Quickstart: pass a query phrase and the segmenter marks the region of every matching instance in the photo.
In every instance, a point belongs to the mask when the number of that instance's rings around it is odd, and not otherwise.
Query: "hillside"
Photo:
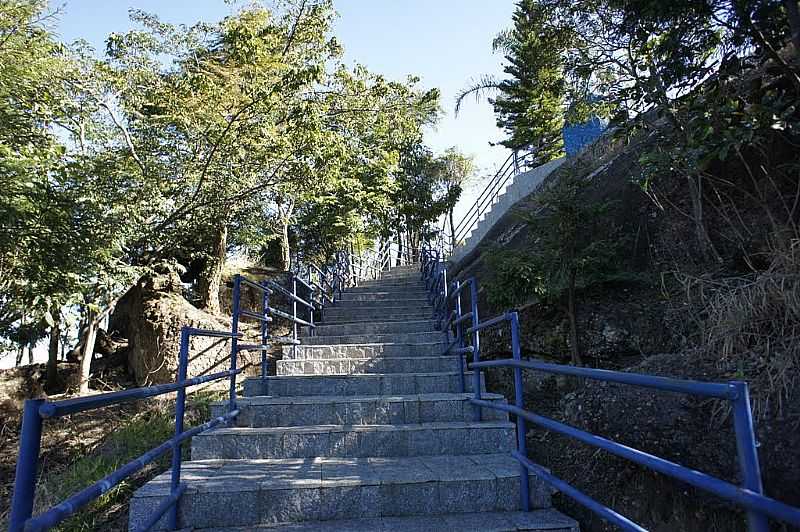
[[[570,199],[587,219],[575,222],[578,235],[569,244],[588,266],[578,272],[575,299],[577,342],[584,365],[697,380],[746,380],[751,384],[766,492],[788,503],[800,504],[800,431],[800,358],[795,339],[800,321],[800,243],[797,231],[798,159],[791,128],[760,127],[727,158],[714,150],[699,170],[706,187],[702,197],[705,226],[710,242],[706,251],[699,245],[686,176],[678,168],[657,166],[657,157],[679,146],[680,133],[670,121],[651,114],[635,123],[616,128],[578,157],[567,162],[496,224],[476,252],[456,266],[457,275],[478,277],[483,316],[493,315],[512,304],[521,311],[522,345],[527,356],[563,363],[569,361],[573,343],[566,289],[541,288],[541,265],[565,260],[548,235],[559,212],[553,198],[565,189],[577,192]],[[573,381],[531,373],[526,376],[525,405],[531,410],[734,482],[737,478],[730,414],[721,403],[603,383]],[[593,497],[654,530],[740,530],[744,521],[719,501],[608,455],[543,430],[533,429],[527,434],[533,458]],[[737,70],[721,74],[683,102],[679,113],[690,115],[702,104],[716,103],[717,93],[733,91],[748,104],[794,93],[785,79],[767,66],[737,65]],[[608,526],[581,507],[564,498],[562,510],[582,518],[584,530],[609,530]],[[481,348],[488,358],[508,356],[508,336],[488,334]],[[511,373],[495,370],[488,374],[489,389],[513,395]],[[797,108],[788,106],[788,123],[797,121]]]

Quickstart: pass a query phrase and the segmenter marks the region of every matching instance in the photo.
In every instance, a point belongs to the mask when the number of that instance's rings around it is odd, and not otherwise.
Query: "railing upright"
[[[735,387],[736,395],[732,401],[733,408],[734,431],[736,440],[738,459],[742,477],[742,487],[758,494],[763,494],[763,489],[752,416],[750,405],[748,383],[740,381],[736,381],[732,383]],[[749,532],[769,532],[769,522],[765,515],[751,510],[747,514]]]
[[[231,333],[230,370],[235,370],[237,366],[238,350],[239,316],[241,312],[240,303],[242,276],[237,274],[234,278],[234,282],[232,292],[232,310]],[[228,413],[233,412],[236,408],[236,375],[232,374],[230,378],[229,391],[229,402]]]
[[[43,420],[39,413],[39,409],[45,401],[41,399],[31,399],[24,402],[21,437],[16,470],[15,485],[12,503],[9,532],[23,532],[26,520],[30,518],[32,514],[38,474],[38,460],[41,444]]]
[[[461,280],[456,280],[454,285],[456,294],[455,307],[456,315],[455,313],[456,322],[455,331],[456,337],[456,341],[458,348],[458,353],[460,380],[460,392],[464,394],[466,390],[465,371],[465,355],[464,351],[465,343],[463,331],[462,314],[461,285]]]
[[[171,470],[170,495],[174,497],[180,488],[182,449],[182,442],[179,438],[184,431],[184,424],[186,393],[186,388],[182,387],[177,390],[175,413],[175,436],[173,443],[171,462]],[[181,340],[179,356],[177,384],[183,384],[186,380],[187,376],[190,329],[184,326],[181,331]],[[178,530],[178,504],[172,504],[169,510],[168,523],[171,530]],[[236,334],[237,330],[231,333]],[[235,375],[231,376],[235,379]]]
[[[517,312],[510,312],[512,356],[513,360],[521,361],[521,351],[519,333],[519,318]],[[530,511],[529,476],[527,468],[521,463],[519,464],[520,474],[520,488],[521,506],[524,511]],[[522,368],[516,366],[513,370],[514,380],[515,406],[520,409],[524,409],[524,394]],[[520,416],[516,416],[517,434],[517,451],[523,456],[527,456],[527,448],[526,437],[527,431],[525,419]]]
[[[264,393],[267,394],[266,388],[267,384],[268,366],[268,352],[267,350],[269,334],[267,320],[262,320],[261,325],[261,376],[263,383]],[[270,302],[270,291],[266,282],[262,282],[262,315],[266,317],[267,316]]]
[[[473,362],[477,364],[480,360],[480,334],[478,326],[480,323],[478,311],[478,297],[477,283],[474,277],[467,282],[470,282],[470,298],[472,318],[472,346]],[[478,368],[473,368],[473,374],[474,398],[477,402],[481,400],[481,370]],[[482,417],[482,409],[478,404],[474,404],[475,418],[476,421],[481,421]]]
[[[296,354],[298,339],[297,309],[297,279],[295,274],[291,272],[292,295],[294,296],[292,299],[292,325],[293,333],[292,331],[293,344],[292,351],[293,349],[293,354],[296,358]]]

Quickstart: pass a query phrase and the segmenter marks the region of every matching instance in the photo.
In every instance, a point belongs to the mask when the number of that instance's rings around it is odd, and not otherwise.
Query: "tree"
[[[491,265],[494,275],[489,284],[489,298],[493,304],[501,306],[520,304],[533,297],[562,308],[568,317],[571,360],[574,365],[582,365],[579,324],[579,290],[607,282],[626,279],[630,277],[619,257],[626,240],[618,227],[607,224],[607,213],[612,206],[611,202],[592,203],[584,193],[591,182],[580,177],[565,176],[540,194],[537,199],[539,206],[536,210],[520,214],[521,218],[531,226],[530,252],[500,252],[492,255]]]
[[[437,181],[442,190],[442,196],[445,206],[450,227],[451,244],[454,249],[457,244],[456,229],[454,223],[454,209],[465,187],[475,176],[475,166],[472,158],[460,153],[455,147],[451,147],[434,160],[433,171]]]

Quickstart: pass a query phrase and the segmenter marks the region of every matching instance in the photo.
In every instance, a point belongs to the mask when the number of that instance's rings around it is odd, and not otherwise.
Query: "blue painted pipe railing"
[[[326,303],[335,304],[344,289],[351,281],[347,268],[348,262],[339,254],[334,263],[324,269],[314,266],[315,278],[309,272],[305,279],[296,272],[290,272],[291,291],[272,281],[258,283],[240,275],[235,276],[232,289],[233,310],[231,331],[216,331],[186,327],[182,329],[176,382],[60,401],[31,400],[25,401],[10,520],[10,532],[44,531],[55,526],[150,463],[168,452],[172,452],[170,493],[154,512],[143,528],[147,530],[153,526],[166,514],[170,529],[178,529],[177,505],[187,486],[180,481],[182,443],[193,436],[234,419],[240,413],[236,406],[236,376],[246,369],[238,365],[238,353],[247,350],[261,350],[261,375],[265,380],[268,373],[268,352],[271,342],[299,345],[298,325],[307,326],[313,335],[315,310],[321,313]],[[176,392],[175,436],[102,479],[35,517],[32,516],[37,481],[43,424],[44,420],[136,400]],[[184,430],[186,388],[222,379],[229,379],[229,408],[226,414],[192,429]],[[191,337],[210,337],[230,341],[230,364],[229,370],[187,379]],[[242,334],[239,330],[240,318],[256,320],[260,325],[260,344],[239,344]],[[291,339],[270,337],[268,327],[275,316],[291,322],[293,331]],[[241,308],[242,287],[261,291],[261,311]],[[279,310],[271,306],[270,297],[276,290],[288,298],[292,312]],[[298,302],[307,310],[307,321],[298,316]],[[300,298],[297,291],[298,284],[308,292],[307,299]]]
[[[53,402],[37,399],[25,401],[22,428],[9,527],[10,532],[28,532],[48,530],[167,452],[172,452],[172,471],[170,497],[158,510],[159,514],[154,523],[166,512],[173,527],[177,528],[177,502],[184,489],[180,483],[181,455],[182,443],[193,436],[231,419],[238,415],[238,410],[232,410],[225,415],[189,430],[183,428],[186,388],[225,378],[234,379],[244,368],[233,367],[228,371],[187,379],[189,345],[191,337],[212,337],[229,339],[234,343],[239,336],[237,332],[213,331],[184,327],[181,331],[181,337],[177,381],[173,383],[133,389]],[[43,424],[44,420],[139,399],[157,396],[177,391],[174,437],[118,469],[101,480],[82,490],[36,517],[32,516],[36,485]]]
[[[528,471],[533,472],[545,482],[578,502],[607,521],[627,531],[646,532],[646,529],[599,502],[562,480],[528,458],[525,439],[527,422],[570,437],[711,493],[745,509],[749,532],[769,532],[769,518],[800,528],[800,508],[788,505],[764,495],[747,383],[738,381],[720,383],[694,381],[523,360],[521,356],[518,313],[510,311],[481,322],[478,316],[478,290],[475,278],[453,281],[448,291],[446,269],[440,251],[423,248],[420,268],[438,324],[444,323],[448,346],[443,354],[459,356],[463,392],[466,368],[473,371],[474,396],[470,401],[476,409],[476,418],[481,420],[481,409],[486,407],[515,415],[517,427],[517,449],[512,453],[521,466],[521,507],[529,511]],[[523,398],[522,370],[530,370],[725,400],[731,402],[738,462],[742,480],[739,486],[664,459],[525,410]],[[494,367],[504,367],[513,369],[514,389],[514,405],[508,405],[481,399],[481,370]],[[510,325],[512,357],[507,359],[480,361],[480,331],[505,324]],[[469,295],[470,312],[462,313],[462,298]],[[467,364],[463,356],[472,353],[472,362]],[[451,333],[456,340],[450,342]]]

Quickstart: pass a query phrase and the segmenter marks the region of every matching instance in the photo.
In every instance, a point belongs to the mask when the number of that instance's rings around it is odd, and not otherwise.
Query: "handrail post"
[[[455,306],[457,323],[455,332],[457,341],[457,345],[459,349],[463,349],[465,345],[463,330],[463,324],[460,320],[462,316],[462,305],[460,288],[461,284],[461,280],[456,280],[455,283],[456,297]],[[458,355],[460,378],[459,384],[461,393],[465,393],[466,389],[465,372],[465,355],[463,352],[459,351]]]
[[[763,494],[763,489],[755,436],[754,425],[750,405],[748,383],[741,381],[732,382],[737,391],[736,398],[732,400],[733,405],[734,425],[739,465],[742,477],[742,487],[759,494]],[[769,532],[769,520],[763,514],[750,510],[747,514],[748,528],[749,532]]]
[[[477,294],[478,293],[475,278],[470,279],[470,292],[472,319],[473,328],[474,328],[472,341],[473,353],[473,361],[477,364],[480,360],[480,333],[478,329],[479,322]],[[473,368],[473,375],[474,397],[477,401],[481,399],[481,372],[479,368]],[[481,421],[482,415],[482,411],[481,407],[473,404],[475,412],[475,421]]]
[[[293,330],[293,344],[292,351],[293,349],[293,354],[296,358],[297,343],[298,337],[298,326],[296,321],[297,317],[297,303],[296,299],[297,295],[297,279],[295,274],[291,271],[292,289],[292,295],[296,297],[292,301],[292,314],[293,322],[292,326]]]
[[[510,313],[512,354],[514,360],[521,361],[521,353],[519,333],[519,319],[517,311]],[[526,467],[520,463],[520,487],[521,507],[525,512],[530,511],[529,475]],[[514,378],[515,406],[520,409],[524,409],[524,394],[522,369],[518,366],[514,368]],[[526,424],[524,419],[520,416],[516,416],[517,442],[517,449],[520,454],[527,457],[526,432]]]
[[[441,274],[441,279],[442,288],[441,293],[442,299],[440,305],[441,309],[439,312],[439,320],[437,324],[437,328],[442,327],[442,320],[447,321],[449,305],[448,299],[448,292],[447,269],[443,267]],[[449,332],[446,331],[446,338],[449,345]]]
[[[311,307],[308,308],[309,312],[309,322],[311,325],[309,328],[309,336],[314,336],[314,315],[315,295],[314,297],[315,288],[312,287],[309,291],[309,302],[311,303]]]
[[[232,334],[231,343],[230,370],[234,372],[237,368],[238,344],[238,334],[240,310],[241,283],[242,277],[238,273],[234,278],[232,311],[232,321],[231,330]],[[230,378],[229,395],[229,406],[228,411],[231,412],[236,409],[236,374],[232,374]]]
[[[41,442],[43,420],[39,413],[39,408],[45,401],[41,399],[28,399],[24,403],[22,426],[11,510],[9,528],[9,532],[23,532],[25,523],[32,515],[37,481],[38,465]]]
[[[177,390],[175,412],[175,439],[172,448],[172,468],[170,488],[170,494],[174,494],[178,491],[180,484],[182,449],[182,442],[177,438],[183,433],[185,409],[186,387],[182,387]],[[179,357],[177,383],[183,384],[187,377],[188,356],[190,335],[188,327],[183,327],[181,331],[181,339]],[[170,530],[178,530],[178,501],[169,509],[168,524]]]
[[[261,323],[261,343],[262,347],[261,354],[261,366],[262,392],[265,396],[269,394],[266,392],[268,369],[268,353],[266,349],[268,338],[268,322],[266,319]],[[264,289],[262,292],[262,316],[265,318],[269,318],[269,292],[266,281],[261,283]]]

